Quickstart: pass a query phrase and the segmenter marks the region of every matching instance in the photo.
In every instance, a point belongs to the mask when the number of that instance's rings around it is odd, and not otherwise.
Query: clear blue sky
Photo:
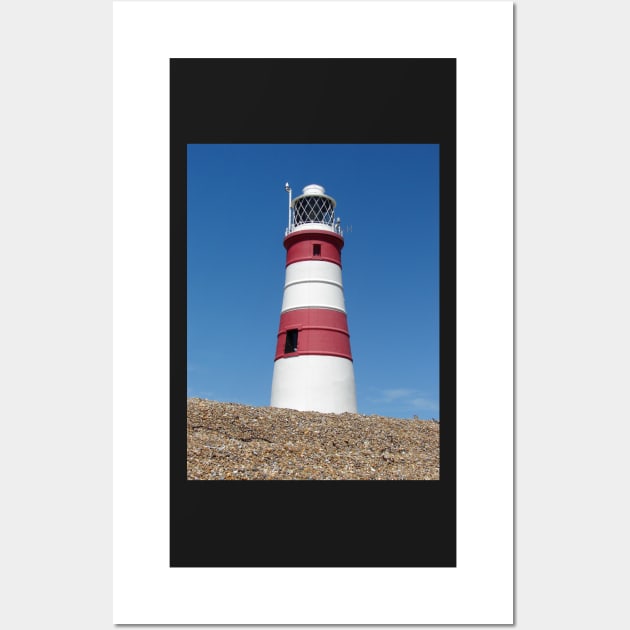
[[[355,375],[358,413],[404,418],[439,418],[439,145],[265,145],[188,145],[188,315],[188,396],[259,406],[269,406],[275,347],[283,293],[285,266],[284,232],[287,225],[288,196],[283,187],[288,180],[296,197],[307,184],[321,184],[337,202],[336,213],[344,229],[345,245],[342,251],[342,273]]]

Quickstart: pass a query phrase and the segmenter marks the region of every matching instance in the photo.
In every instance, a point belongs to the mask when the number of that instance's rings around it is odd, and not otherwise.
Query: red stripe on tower
[[[319,354],[343,357],[352,360],[346,313],[330,309],[309,308],[288,311],[281,314],[275,359],[308,354]]]
[[[287,266],[297,262],[309,260],[321,260],[331,262],[341,267],[341,250],[344,243],[343,239],[340,235],[324,231],[310,230],[294,232],[287,235],[284,240],[284,245],[287,250],[286,263]]]

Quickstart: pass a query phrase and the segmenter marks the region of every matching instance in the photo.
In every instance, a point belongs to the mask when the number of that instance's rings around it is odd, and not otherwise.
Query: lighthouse
[[[276,348],[271,393],[271,406],[300,410],[339,413],[357,411],[354,371],[342,281],[341,250],[345,244],[339,218],[335,217],[336,200],[327,195],[323,186],[312,184],[303,188],[302,194],[292,200],[292,190],[287,182],[285,188],[289,195],[288,226],[285,233],[286,265],[284,290]]]

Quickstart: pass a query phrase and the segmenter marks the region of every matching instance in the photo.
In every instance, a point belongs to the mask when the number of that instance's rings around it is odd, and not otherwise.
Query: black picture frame
[[[456,567],[456,76],[456,59],[284,58],[231,59],[170,59],[170,423],[170,567]],[[186,471],[186,211],[187,145],[194,143],[427,143],[440,145],[440,479],[435,481],[188,481]],[[287,80],[288,76],[316,76],[329,97],[292,101]]]

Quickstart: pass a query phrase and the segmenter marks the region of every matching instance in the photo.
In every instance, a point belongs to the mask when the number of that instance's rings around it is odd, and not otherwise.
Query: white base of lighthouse
[[[271,406],[306,411],[315,411],[332,413],[357,412],[356,395],[353,364],[349,359],[339,357],[322,355],[304,355],[277,359],[274,364],[271,398]]]

